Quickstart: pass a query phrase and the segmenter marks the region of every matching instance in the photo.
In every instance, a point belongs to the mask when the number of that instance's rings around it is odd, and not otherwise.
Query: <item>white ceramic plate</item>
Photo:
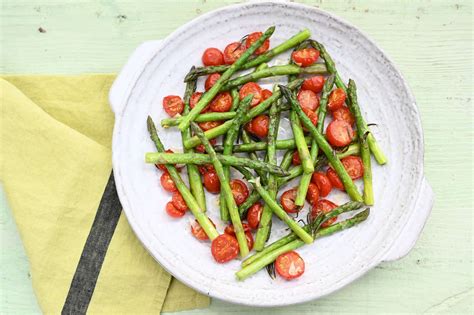
[[[414,98],[400,73],[380,49],[356,28],[324,11],[311,7],[287,2],[258,2],[226,7],[203,15],[181,27],[161,42],[153,41],[142,44],[134,53],[119,75],[110,92],[110,101],[116,116],[113,141],[113,164],[118,193],[129,222],[138,237],[154,258],[175,277],[204,294],[230,302],[258,306],[278,306],[303,302],[324,296],[350,283],[381,262],[400,258],[409,252],[419,235],[432,207],[433,194],[423,175],[423,136],[418,112]],[[345,80],[352,78],[357,82],[360,104],[367,121],[377,123],[372,129],[389,160],[387,165],[380,167],[373,161],[375,204],[367,221],[353,228],[316,242],[299,250],[306,263],[306,273],[294,281],[271,280],[264,270],[243,282],[236,281],[234,274],[239,268],[240,262],[236,260],[226,264],[216,264],[211,256],[209,242],[198,242],[189,231],[190,214],[178,221],[166,215],[164,209],[171,196],[159,186],[159,175],[154,166],[144,164],[144,154],[155,150],[146,130],[146,116],[151,115],[157,124],[166,117],[161,104],[162,98],[169,94],[183,95],[185,86],[182,79],[193,64],[199,65],[202,53],[206,47],[224,48],[227,43],[238,40],[244,35],[257,30],[262,31],[273,24],[277,28],[271,39],[272,47],[305,28],[309,28],[314,38],[324,43],[336,62],[339,72]],[[168,148],[180,151],[181,143],[178,131],[159,129],[160,137]],[[218,222],[217,197],[208,197],[209,216]],[[284,226],[275,220],[272,240],[285,233]],[[334,193],[328,198],[340,204],[347,200],[342,194]],[[283,122],[279,138],[289,138]],[[288,60],[288,54],[278,58],[283,64]],[[223,223],[217,223],[218,230],[222,231]]]

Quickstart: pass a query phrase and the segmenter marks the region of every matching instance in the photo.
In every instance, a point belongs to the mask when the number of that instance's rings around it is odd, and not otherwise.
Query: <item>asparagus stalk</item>
[[[250,109],[242,123],[246,123],[253,118],[259,115],[265,111],[270,107],[272,103],[279,99],[281,96],[280,90],[276,90],[270,97],[258,105]],[[215,128],[206,131],[205,135],[207,139],[212,139],[224,134],[225,134],[232,124],[231,121],[226,121],[225,123]],[[188,148],[194,147],[200,144],[201,142],[198,137],[195,136],[185,141],[185,147]],[[286,86],[290,89],[296,89],[302,84],[303,80],[297,79],[290,83]]]
[[[209,154],[193,153],[156,153],[146,153],[145,158],[146,163],[163,164],[193,164],[202,165],[211,163],[212,158]],[[259,170],[280,176],[289,176],[288,172],[283,170],[277,166],[269,164],[259,160],[252,160],[247,158],[217,154],[218,159],[222,164],[235,167],[237,166],[241,166]]]
[[[261,70],[265,69],[269,67],[267,63],[263,63],[261,64],[257,67],[256,67],[254,72],[257,72]]]
[[[248,82],[254,82],[260,79],[270,77],[286,75],[309,74],[317,74],[322,75],[327,74],[327,70],[325,64],[315,64],[308,67],[300,67],[296,65],[282,65],[274,66],[259,70],[228,81],[222,88],[222,90],[228,90],[235,87],[242,85]]]
[[[313,242],[313,238],[287,214],[269,193],[262,186],[260,182],[259,178],[254,178],[250,172],[246,169],[242,167],[236,167],[237,170],[242,173],[247,180],[251,183],[258,192],[264,201],[277,216],[288,225],[288,226],[303,242],[308,244]]]
[[[362,207],[363,203],[351,201],[340,206],[334,209],[328,213],[323,216],[319,222],[312,222],[305,225],[303,229],[308,232],[318,229],[321,224],[330,219],[336,217],[341,214],[347,212],[356,210]],[[278,240],[267,246],[261,251],[253,255],[246,259],[242,263],[242,268],[252,263],[257,260],[276,249],[298,239],[298,236],[292,232],[287,235],[288,236],[283,237]],[[315,239],[318,235],[318,232],[322,232],[321,230],[315,233]]]
[[[320,101],[317,129],[322,134],[323,132],[324,122],[326,114],[327,108],[328,97],[331,91],[332,87],[334,83],[334,76],[329,76],[326,80],[325,84],[324,84]],[[303,174],[300,180],[295,201],[295,205],[299,206],[303,206],[306,196],[310,181],[311,182],[312,174]],[[311,149],[310,153],[312,162],[314,166],[317,162],[318,150],[318,146],[316,141],[313,137],[311,144]]]
[[[324,137],[316,128],[311,121],[302,110],[289,89],[283,86],[280,86],[280,89],[285,96],[291,104],[294,111],[297,113],[303,124],[310,132],[314,139],[316,139],[318,145],[324,153],[340,178],[347,192],[351,198],[356,201],[362,201],[362,197],[357,190],[357,188],[350,177],[339,159],[334,153],[331,147],[328,143]]]
[[[209,141],[205,137],[203,132],[200,128],[195,122],[191,122],[191,126],[194,132],[201,140],[207,152],[211,158],[212,163],[215,169],[220,182],[221,188],[221,194],[224,194],[226,203],[231,219],[239,246],[241,256],[244,257],[248,255],[249,251],[246,236],[243,229],[239,214],[237,205],[236,205],[230,185],[225,173],[224,169],[215,152],[212,146]]]
[[[291,149],[290,149],[285,152],[285,153],[280,164],[280,166],[284,171],[288,170],[291,165],[292,161],[292,159],[294,151]]]
[[[243,143],[246,144],[251,144],[252,142],[250,137],[247,132],[243,128],[241,134]],[[265,173],[259,170],[255,170],[257,174],[261,179],[262,184],[266,185],[267,181],[267,177]],[[259,159],[256,153],[254,152],[248,152],[249,158],[253,160],[257,160],[258,161]],[[233,147],[235,153],[240,151],[235,151],[236,146]],[[219,151],[217,150],[219,149],[215,148],[216,151]]]
[[[244,98],[238,107],[235,119],[232,120],[233,123],[226,135],[224,142],[223,156],[231,156],[234,143],[238,136],[239,129],[242,122],[243,117],[248,109],[250,105],[253,95],[249,95]],[[221,219],[226,223],[229,219],[229,214],[228,210],[226,206],[225,198],[225,194],[220,193],[220,213]],[[225,176],[230,182],[230,170],[228,166],[223,166]]]
[[[306,244],[302,241],[298,239],[286,244],[268,253],[252,263],[247,265],[235,274],[238,280],[243,280],[254,274],[266,266],[272,263],[280,255],[290,251],[295,250]],[[349,219],[330,226],[330,227],[323,229],[316,233],[315,239],[327,236],[349,228],[362,222],[366,220],[371,210],[367,209]]]
[[[270,116],[269,129],[267,139],[268,146],[267,147],[267,159],[269,164],[276,165],[276,141],[278,134],[280,115],[277,109],[279,102],[275,102],[270,109],[269,118]],[[269,236],[271,227],[272,211],[269,204],[265,203],[258,228],[254,245],[254,249],[258,251],[262,250]],[[270,175],[268,181],[268,188],[267,188],[270,198],[275,199],[278,191],[278,185],[275,176]]]
[[[342,88],[347,94],[347,89],[344,83],[336,69],[335,64],[333,60],[325,48],[322,44],[316,41],[311,41],[313,46],[320,51],[320,55],[325,61],[326,66],[329,73],[335,75],[335,83],[338,88]],[[377,162],[381,165],[386,164],[388,160],[383,152],[379,146],[373,134],[369,131],[370,132],[366,135],[369,148]],[[365,129],[369,130],[366,122],[362,119]],[[350,100],[348,97],[346,100],[347,105],[350,106]]]
[[[364,186],[364,190],[363,194],[364,202],[368,205],[374,205],[374,199],[372,181],[372,172],[371,168],[370,151],[367,136],[370,132],[365,124],[364,124],[361,112],[358,104],[357,97],[356,85],[354,81],[350,78],[348,88],[348,95],[350,99],[349,105],[350,109],[354,116],[356,121],[358,137],[360,145],[361,158],[363,163],[364,171],[363,178]]]
[[[206,206],[205,195],[199,171],[196,165],[190,164],[186,166],[187,170],[190,189],[192,193],[202,210],[206,212]],[[184,98],[184,107],[183,114],[187,114],[190,108],[189,104],[191,95],[193,94],[196,88],[196,80],[192,81],[188,81],[186,87]],[[190,138],[191,134],[190,128],[189,128],[182,132],[181,132],[183,144],[186,139]],[[192,149],[184,149],[184,153],[192,153],[195,151]],[[194,67],[190,69],[192,70]]]
[[[235,145],[233,149],[234,152],[249,152],[262,151],[267,150],[268,142],[248,142],[250,143],[245,142],[242,144]],[[276,140],[275,145],[276,150],[292,150],[296,148],[295,141],[294,139],[287,139],[283,140]],[[223,146],[215,145],[215,150],[219,152],[223,150]],[[311,137],[305,137],[305,142],[311,142]]]
[[[272,26],[265,31],[262,36],[245,51],[238,60],[227,69],[221,76],[218,80],[200,99],[194,108],[187,115],[183,117],[182,121],[179,123],[178,128],[182,131],[189,127],[190,123],[195,120],[195,119],[200,113],[219,92],[226,81],[238,70],[244,65],[247,60],[264,42],[267,38],[268,39],[273,33],[276,27]]]
[[[167,164],[166,167],[171,177],[177,188],[180,193],[194,216],[205,232],[208,237],[212,240],[216,238],[219,234],[210,220],[205,214],[202,208],[201,208],[191,192],[187,187],[181,177],[179,173],[176,169],[173,164]],[[154,143],[158,152],[164,152],[165,150],[164,146],[158,136],[155,125],[151,117],[148,115],[147,122],[147,127],[150,134],[150,137]]]
[[[300,121],[295,111],[290,111],[290,120],[293,133],[295,139],[295,143],[300,157],[301,163],[303,169],[303,173],[308,174],[312,174],[314,170],[313,162],[312,162],[307,143],[304,139],[304,133],[302,129]],[[297,106],[300,106],[298,102],[295,99]]]
[[[231,90],[232,104],[231,108],[229,112],[235,112],[237,109],[239,105],[240,101],[240,97],[239,92],[237,88],[235,88]],[[201,115],[196,117],[196,122],[197,120]],[[233,116],[232,118],[234,118]]]
[[[242,67],[243,70],[252,68],[271,60],[274,56],[278,55],[299,44],[309,38],[311,34],[307,28],[292,37],[261,55],[255,58],[248,60]],[[185,82],[187,81],[196,79],[199,76],[208,75],[216,72],[221,73],[227,70],[231,66],[225,65],[221,66],[201,67],[195,69],[188,74],[185,78]]]

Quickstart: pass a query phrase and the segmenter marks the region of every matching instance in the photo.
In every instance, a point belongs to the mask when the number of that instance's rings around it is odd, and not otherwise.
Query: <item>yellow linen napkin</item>
[[[43,313],[56,314],[61,312],[86,241],[111,172],[111,138],[114,118],[108,104],[108,92],[115,75],[43,76],[29,76],[5,76],[0,80],[1,132],[0,176],[29,260],[34,290]],[[170,276],[146,251],[135,236],[122,212],[110,242],[87,309],[89,314],[144,314],[207,307],[210,301],[208,297],[191,290]]]

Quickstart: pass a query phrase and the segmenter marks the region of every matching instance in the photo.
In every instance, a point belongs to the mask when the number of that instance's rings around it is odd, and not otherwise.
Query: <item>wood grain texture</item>
[[[264,314],[367,313],[439,313],[456,314],[473,313],[473,224],[472,171],[473,141],[472,72],[472,2],[468,0],[458,1],[401,1],[353,0],[323,1],[304,1],[333,13],[356,25],[380,46],[392,59],[407,79],[417,99],[425,134],[425,161],[426,175],[436,194],[435,206],[420,239],[411,253],[400,261],[384,263],[353,284],[326,298],[294,307],[258,311]],[[1,26],[0,73],[82,73],[117,72],[137,45],[146,40],[162,38],[181,25],[199,14],[236,1],[143,1],[137,4],[133,1],[11,1],[2,1]],[[2,249],[0,258],[1,266],[0,309],[3,314],[39,313],[28,277],[28,266],[8,208],[3,200],[0,221]],[[249,314],[256,310],[214,300],[210,309],[192,311],[185,314]]]

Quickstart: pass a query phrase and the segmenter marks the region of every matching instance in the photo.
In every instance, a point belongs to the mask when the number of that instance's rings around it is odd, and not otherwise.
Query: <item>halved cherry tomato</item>
[[[240,100],[244,99],[247,95],[252,94],[253,96],[250,106],[254,107],[259,104],[262,100],[262,90],[260,86],[257,83],[253,82],[249,82],[245,84],[240,88],[239,93]]]
[[[246,240],[247,238],[247,243],[249,251],[251,251],[253,249],[254,241],[252,233],[250,231],[246,231],[248,232],[245,232]]]
[[[333,120],[328,126],[326,130],[326,136],[330,144],[336,147],[342,147],[350,144],[353,139],[355,135],[351,125],[345,121],[341,120]]]
[[[356,156],[349,156],[342,159],[341,160],[341,161],[343,165],[350,177],[354,180],[358,179],[362,177],[364,173],[364,169],[362,160],[360,157]]]
[[[247,49],[263,35],[263,33],[261,32],[255,32],[248,35],[246,41],[246,47]],[[264,42],[254,53],[254,54],[259,55],[265,53],[269,48],[270,44],[270,40],[268,39],[264,41]]]
[[[198,166],[198,169],[201,174],[202,175],[203,175],[209,172],[213,172],[215,173],[216,171],[213,165],[211,164],[204,164],[206,165],[202,165]]]
[[[299,212],[300,209],[301,208],[295,205],[295,201],[297,194],[297,190],[298,189],[295,188],[288,190],[283,193],[280,198],[280,202],[284,210],[288,213],[295,213]]]
[[[191,225],[191,231],[193,235],[193,236],[199,240],[205,240],[209,239],[204,230],[201,226],[197,220],[195,220]],[[210,220],[211,222],[214,226],[215,228],[215,225],[212,220]]]
[[[320,199],[313,207],[311,211],[311,218],[314,219],[320,214],[325,214],[329,212],[335,208],[339,206],[330,201],[325,199]],[[337,219],[337,217],[335,217],[328,220],[321,225],[323,227],[327,227],[333,224]]]
[[[227,112],[231,109],[232,105],[232,97],[230,93],[228,92],[221,92],[213,99],[210,105],[210,110],[213,112]]]
[[[318,116],[315,112],[310,110],[306,108],[302,108],[303,111],[306,115],[310,119],[314,126],[316,126],[318,122]],[[308,130],[303,124],[303,130],[306,132],[308,132]]]
[[[342,88],[337,88],[333,90],[329,96],[328,102],[327,106],[330,111],[334,111],[342,107],[344,104],[346,98],[346,94]]]
[[[344,106],[332,112],[332,114],[335,120],[341,120],[345,121],[352,126],[355,122],[355,118],[354,117],[350,111],[346,106]]]
[[[314,172],[312,176],[312,182],[318,186],[319,192],[322,197],[326,197],[330,192],[332,189],[332,185],[329,179],[324,173],[320,172]]]
[[[240,56],[244,53],[246,49],[245,45],[240,43],[241,42],[234,42],[228,45],[227,45],[225,49],[224,50],[224,60],[225,64],[229,65],[233,64],[236,60],[240,58]]]
[[[234,179],[230,181],[230,185],[234,199],[237,205],[238,206],[239,206],[247,199],[249,195],[249,191],[247,186],[243,181],[236,179]]]
[[[180,114],[183,112],[184,108],[184,103],[180,96],[172,95],[170,95],[163,98],[163,107],[166,113],[172,117],[179,113]]]
[[[179,191],[175,192],[174,191],[171,202],[173,203],[174,207],[180,211],[184,212],[188,210],[188,207],[185,201]]]
[[[235,236],[235,231],[233,225],[234,224],[229,224],[225,227],[224,232],[225,233],[234,236]],[[250,228],[248,224],[246,223],[242,223],[242,225],[244,232],[250,232]]]
[[[197,92],[193,93],[190,99],[190,104],[189,104],[191,109],[195,107],[195,106],[199,101],[201,97],[204,94],[201,92]],[[200,112],[203,113],[204,113],[208,111],[209,107],[209,105],[208,105]]]
[[[248,224],[251,229],[256,229],[258,228],[262,213],[263,209],[263,207],[261,203],[257,202],[250,207],[247,213],[247,218]]]
[[[203,175],[203,182],[205,187],[208,192],[213,193],[219,193],[220,191],[220,182],[216,172],[208,172],[204,174]]]
[[[305,49],[298,50],[292,53],[292,58],[295,64],[302,67],[306,67],[311,65],[317,61],[320,55],[319,51],[313,48],[303,48]]]
[[[309,110],[314,111],[319,107],[319,99],[317,95],[313,91],[309,90],[300,90],[297,96],[298,102],[299,102],[301,107]]]
[[[205,148],[203,144],[201,144],[197,146],[196,145],[195,150],[197,152],[202,153],[206,152]],[[217,139],[214,138],[214,139],[209,140],[210,144],[213,146],[215,146],[217,142]]]
[[[206,80],[205,83],[205,90],[207,91],[220,79],[221,75],[218,73],[214,73],[210,75],[209,75]]]
[[[310,183],[307,190],[306,199],[310,204],[314,204],[318,201],[319,197],[319,190],[316,184],[312,183]]]
[[[185,212],[186,211],[182,211],[176,208],[172,202],[168,202],[166,205],[166,208],[165,208],[168,215],[174,218],[178,218],[184,216]]]
[[[227,234],[222,234],[213,240],[211,246],[211,252],[215,260],[219,263],[224,263],[234,259],[238,256],[239,250],[239,245],[235,237]]]
[[[224,64],[224,58],[223,54],[219,49],[215,48],[207,48],[204,52],[202,56],[202,61],[205,66],[216,66]]]
[[[294,251],[291,251],[278,256],[275,262],[275,268],[277,273],[282,277],[287,280],[294,279],[300,277],[304,273],[305,269],[305,265],[304,261],[299,254]]]
[[[340,179],[336,172],[331,168],[329,168],[326,173],[326,175],[334,188],[336,188],[340,190],[345,190],[343,183]]]
[[[266,137],[268,133],[269,123],[269,117],[266,115],[259,115],[254,118],[245,126],[247,131],[258,137],[262,138]]]
[[[199,127],[204,131],[206,131],[214,128],[222,124],[222,121],[207,121],[209,122],[204,122],[198,123]]]
[[[300,157],[298,151],[296,151],[293,153],[292,160],[292,164],[296,166],[296,165],[300,165],[301,163]]]
[[[272,96],[273,93],[269,90],[268,89],[264,89],[262,92],[262,101],[266,100],[267,99]]]
[[[172,192],[176,192],[177,190],[176,186],[168,172],[165,172],[161,175],[160,180],[161,184],[163,188],[167,191]]]
[[[165,166],[165,164],[155,164],[156,167],[161,170],[165,172],[167,172],[167,170]],[[174,151],[170,149],[168,149],[164,152],[167,153],[174,153]]]
[[[304,81],[301,88],[304,90],[309,90],[315,92],[313,93],[318,93],[322,91],[325,81],[325,80],[324,76],[314,76],[312,77],[304,80]]]

